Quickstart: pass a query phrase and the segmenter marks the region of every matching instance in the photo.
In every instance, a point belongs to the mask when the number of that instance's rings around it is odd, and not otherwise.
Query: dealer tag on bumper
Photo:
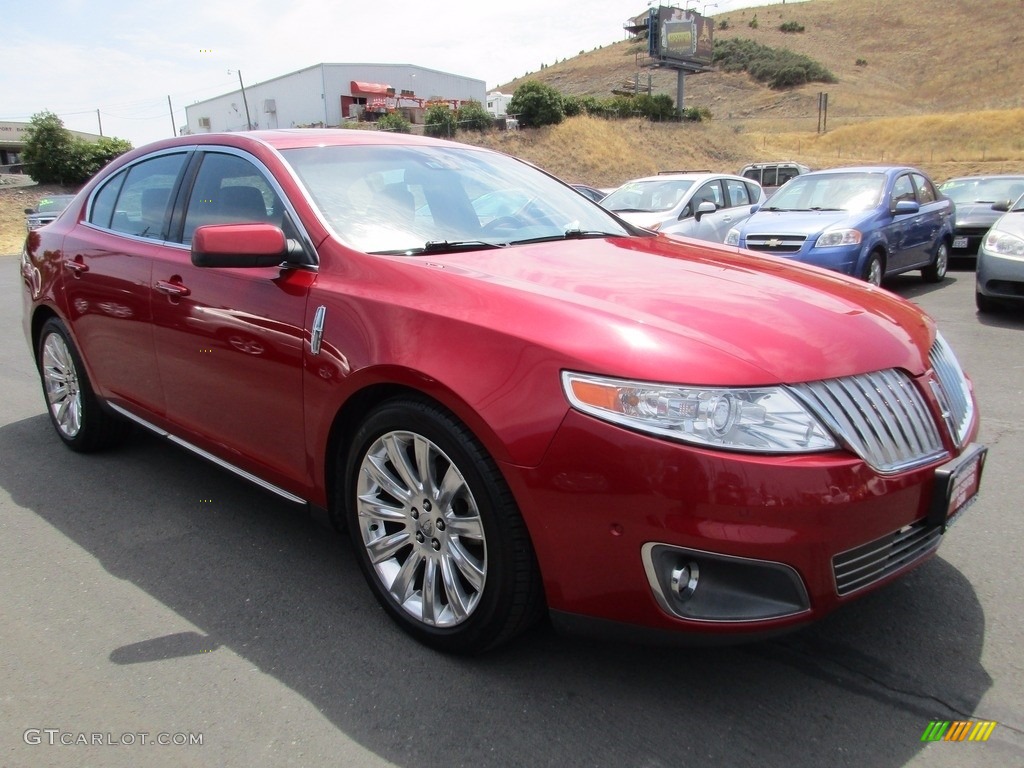
[[[953,523],[977,498],[982,474],[987,453],[987,447],[979,444],[970,444],[958,458],[935,469],[935,486],[928,516],[928,525],[940,527],[944,533]]]

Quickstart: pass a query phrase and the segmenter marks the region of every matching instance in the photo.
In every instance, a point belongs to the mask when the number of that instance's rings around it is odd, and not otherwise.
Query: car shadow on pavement
[[[992,683],[981,662],[986,622],[973,588],[961,574],[938,556],[903,579],[799,633],[757,644],[710,648],[650,648],[558,636],[545,624],[498,651],[475,658],[446,657],[417,644],[396,628],[374,602],[344,537],[321,527],[293,507],[147,433],[135,432],[118,451],[88,456],[68,452],[53,435],[45,415],[0,427],[0,483],[17,505],[45,520],[97,559],[108,572],[140,588],[201,630],[147,639],[132,637],[89,664],[136,665],[227,648],[309,701],[345,735],[395,765],[415,767],[464,765],[655,766],[711,765],[810,766],[852,764],[901,767],[925,747],[920,738],[931,720],[985,719],[975,708]]]

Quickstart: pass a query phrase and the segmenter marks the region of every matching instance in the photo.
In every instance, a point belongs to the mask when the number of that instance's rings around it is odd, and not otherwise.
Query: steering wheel
[[[517,230],[523,226],[522,220],[517,217],[509,215],[496,217],[481,228],[481,233],[485,235],[492,235],[502,230]]]

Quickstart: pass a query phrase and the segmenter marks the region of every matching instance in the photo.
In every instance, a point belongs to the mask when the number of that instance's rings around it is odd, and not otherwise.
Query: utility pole
[[[99,126],[99,134],[102,138],[103,135],[101,118],[99,109],[96,110],[98,124]]]
[[[252,131],[252,125],[242,78],[242,74],[240,70],[238,72],[239,82],[246,114],[247,122],[247,129]]]
[[[175,123],[173,115],[173,109],[170,95],[167,96],[170,115],[172,126],[172,136],[177,136],[177,132]]]

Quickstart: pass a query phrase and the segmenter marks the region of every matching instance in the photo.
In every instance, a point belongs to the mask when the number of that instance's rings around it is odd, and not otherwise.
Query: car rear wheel
[[[868,261],[864,268],[863,279],[867,282],[875,286],[880,286],[884,272],[884,266],[881,255],[876,252],[874,252],[869,255]]]
[[[468,429],[446,411],[429,402],[404,398],[386,402],[371,412],[356,433],[347,467],[347,522],[360,565],[379,602],[397,623],[423,643],[444,652],[473,653],[490,648],[525,630],[538,616],[541,606],[540,579],[529,536],[511,494],[493,461]]]
[[[37,360],[49,417],[59,437],[70,449],[81,452],[91,452],[111,446],[122,438],[127,425],[122,419],[104,409],[94,393],[78,353],[63,323],[56,318],[50,318],[44,324],[40,333]]]
[[[932,263],[921,270],[922,276],[925,281],[932,283],[941,282],[945,277],[948,269],[949,251],[948,245],[945,241],[941,241],[937,247],[935,256]]]

